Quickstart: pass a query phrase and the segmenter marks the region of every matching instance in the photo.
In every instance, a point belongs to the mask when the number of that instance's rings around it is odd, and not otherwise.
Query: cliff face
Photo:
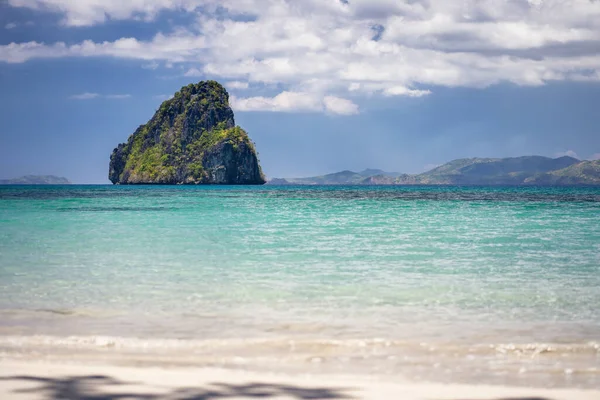
[[[208,178],[209,182],[217,184],[228,184],[232,183],[241,184],[263,184],[265,181],[260,169],[254,148],[250,143],[243,141],[237,143],[230,141],[222,141],[205,152],[203,156],[203,165],[208,174]]]
[[[149,122],[139,127],[128,139],[126,143],[119,144],[110,157],[109,178],[113,184],[264,184],[265,180],[259,165],[256,151],[246,132],[239,127],[235,126],[234,115],[228,103],[229,97],[225,89],[215,81],[206,81],[184,87],[171,99],[164,102]]]

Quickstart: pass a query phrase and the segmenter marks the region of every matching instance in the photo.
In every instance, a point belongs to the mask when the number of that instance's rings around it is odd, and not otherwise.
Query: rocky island
[[[270,185],[495,185],[586,186],[600,186],[600,160],[592,161],[582,161],[572,157],[565,156],[557,158],[553,158],[538,156],[524,156],[507,158],[470,158],[454,160],[423,173],[414,175],[389,172],[373,169],[368,169],[361,172],[343,171],[325,175],[303,178],[276,178],[269,181]]]
[[[119,144],[110,157],[109,179],[114,184],[265,184],[265,178],[260,167],[255,147],[244,130],[235,125],[234,114],[229,104],[229,95],[223,86],[214,81],[204,81],[181,88],[171,99],[164,102],[148,123],[139,127],[128,139],[126,143]]]
[[[19,178],[9,179],[4,179],[0,180],[0,185],[67,185],[72,183],[67,178],[51,175],[27,175]]]

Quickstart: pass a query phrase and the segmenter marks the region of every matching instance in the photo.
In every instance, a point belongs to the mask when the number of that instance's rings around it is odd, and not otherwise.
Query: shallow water
[[[600,387],[600,188],[398,187],[148,187],[76,186],[50,187],[0,186],[0,354],[22,357],[77,357],[72,351],[139,362],[234,366],[282,370],[387,374],[432,380],[593,387]]]

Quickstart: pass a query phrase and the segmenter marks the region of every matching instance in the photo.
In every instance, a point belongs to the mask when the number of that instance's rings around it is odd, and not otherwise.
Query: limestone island
[[[171,99],[164,102],[148,123],[139,127],[128,139],[126,143],[119,144],[110,157],[109,178],[113,184],[230,184],[259,185],[265,183],[265,178],[260,167],[255,147],[244,130],[235,124],[233,112],[229,104],[229,96],[224,87],[215,81],[204,81],[181,88]]]

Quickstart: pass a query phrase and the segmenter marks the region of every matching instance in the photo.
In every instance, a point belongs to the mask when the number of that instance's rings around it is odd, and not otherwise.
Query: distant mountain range
[[[594,161],[581,161],[575,158],[566,156],[558,158],[551,158],[539,156],[524,156],[512,158],[480,158],[458,159],[437,167],[424,173],[415,175],[387,172],[375,169],[368,169],[361,172],[345,171],[319,176],[304,178],[280,178],[267,181],[272,185],[600,185],[600,160]]]
[[[19,178],[3,180],[0,180],[0,185],[17,185],[21,184],[26,185],[61,185],[72,184],[69,180],[63,177],[59,177],[50,175],[28,175]]]

